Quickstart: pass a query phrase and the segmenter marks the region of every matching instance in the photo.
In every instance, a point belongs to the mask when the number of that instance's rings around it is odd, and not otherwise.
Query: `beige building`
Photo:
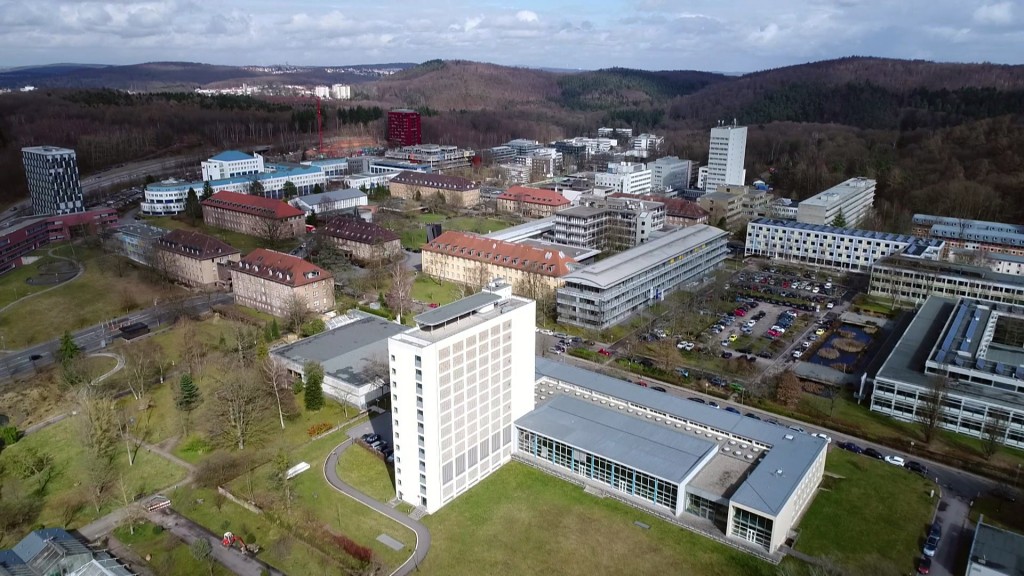
[[[536,299],[545,296],[553,296],[555,290],[563,284],[562,277],[577,267],[578,263],[570,256],[560,251],[524,243],[514,243],[461,232],[446,231],[422,248],[422,271],[433,277],[475,287],[481,287],[495,277],[500,277],[510,284],[516,294]]]
[[[706,194],[698,199],[698,205],[709,213],[710,225],[730,229],[740,224],[744,217],[744,208],[743,201],[744,195],[722,191]]]
[[[709,213],[695,202],[681,198],[652,195],[628,195],[621,193],[613,193],[609,197],[623,197],[641,200],[660,202],[665,205],[665,213],[664,224],[673,227],[686,227],[701,224],[709,224]]]
[[[480,188],[478,184],[471,180],[461,177],[411,171],[403,171],[391,179],[389,186],[390,193],[394,197],[412,200],[420,200],[425,201],[438,194],[442,195],[447,205],[458,207],[469,207],[476,206],[480,201]]]
[[[155,241],[154,247],[155,251],[154,266],[178,282],[193,287],[208,289],[216,286],[219,282],[218,265],[240,261],[240,251],[217,238],[196,232],[178,229],[170,232]]]
[[[330,239],[338,249],[346,253],[350,259],[362,263],[388,261],[400,256],[402,252],[400,237],[392,231],[375,224],[358,219],[341,216],[333,218],[319,230]]]
[[[310,311],[321,313],[334,308],[334,277],[328,272],[302,259],[282,253],[261,248],[253,251],[237,262],[230,262],[226,265],[230,273],[231,283],[238,304],[280,317],[286,317],[296,299],[303,302]]]
[[[559,210],[570,206],[571,202],[564,196],[557,191],[519,186],[513,186],[497,197],[497,209],[503,211],[518,214],[525,217],[542,218],[552,216]]]
[[[204,223],[211,226],[234,231],[252,236],[274,240],[299,237],[305,234],[305,212],[280,200],[221,190],[202,202]]]

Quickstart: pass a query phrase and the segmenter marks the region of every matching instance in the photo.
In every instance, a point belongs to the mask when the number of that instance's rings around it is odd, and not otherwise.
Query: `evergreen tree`
[[[196,409],[202,400],[201,393],[189,373],[181,375],[175,401],[176,408],[182,413],[184,430],[187,434],[190,413]]]
[[[194,188],[190,187],[188,190],[184,210],[185,214],[190,218],[193,225],[195,225],[198,220],[202,219],[202,207],[198,196]]]
[[[265,196],[265,189],[262,183],[258,179],[254,178],[252,179],[249,185],[249,194],[256,196]]]
[[[58,359],[61,364],[66,366],[67,365],[78,356],[81,351],[80,347],[76,344],[68,331],[65,331],[61,338],[58,353]]]
[[[324,404],[323,390],[322,387],[324,375],[322,366],[318,363],[311,361],[306,363],[304,367],[305,382],[303,387],[304,399],[304,404],[307,410],[315,411],[321,409]]]
[[[315,210],[311,209],[310,214],[306,216],[305,224],[312,226],[317,226],[318,219]]]
[[[280,328],[276,317],[272,320],[270,334],[274,340],[280,338]]]
[[[296,185],[289,180],[284,183],[282,188],[285,199],[290,198],[296,196],[298,194]]]
[[[213,189],[210,181],[205,181],[203,187],[201,200],[205,200],[210,198],[213,194]]]
[[[312,193],[315,194],[319,194],[323,192],[323,190],[322,186],[318,183],[314,185]]]
[[[832,219],[831,225],[835,227],[847,227],[847,222],[843,213],[841,209],[836,216]]]

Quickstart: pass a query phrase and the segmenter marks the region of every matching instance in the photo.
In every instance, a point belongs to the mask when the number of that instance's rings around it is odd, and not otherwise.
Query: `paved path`
[[[52,257],[57,259],[70,261],[76,265],[77,269],[76,275],[64,282],[52,286],[43,290],[22,297],[0,308],[0,314],[13,306],[17,305],[25,300],[39,296],[57,288],[62,287],[71,282],[81,277],[84,271],[82,264],[76,260],[54,254],[54,250],[61,246],[48,249],[48,254]]]
[[[104,380],[123,369],[125,365],[125,361],[123,356],[119,354],[104,352],[98,352],[87,355],[93,357],[99,356],[112,358],[116,360],[116,365],[111,370],[93,379],[90,385],[95,385],[100,383]]]
[[[354,443],[349,439],[336,447],[325,461],[323,473],[326,480],[333,488],[381,514],[412,530],[416,536],[415,550],[408,560],[392,572],[391,576],[403,576],[418,570],[418,566],[426,557],[430,547],[431,540],[429,532],[423,524],[381,502],[369,497],[341,480],[336,471],[339,455]]]
[[[260,576],[265,573],[277,576],[285,576],[281,572],[251,555],[243,553],[238,547],[226,548],[222,545],[220,535],[214,535],[201,526],[191,521],[170,509],[167,509],[147,514],[147,520],[162,526],[188,545],[200,539],[206,539],[211,545],[211,557],[235,574],[242,576]]]

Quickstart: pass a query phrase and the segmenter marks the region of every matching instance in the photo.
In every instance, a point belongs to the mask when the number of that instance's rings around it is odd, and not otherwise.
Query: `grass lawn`
[[[200,562],[193,557],[187,545],[169,532],[162,530],[149,522],[135,527],[135,534],[131,534],[127,528],[121,527],[115,530],[114,534],[119,541],[131,549],[141,558],[151,557],[147,565],[158,576],[175,576],[181,574],[211,574],[210,565],[205,562]],[[212,576],[229,576],[233,574],[217,562],[212,562]]]
[[[129,269],[120,277],[112,270],[104,269],[98,252],[76,247],[76,254],[81,258],[85,268],[84,274],[79,278],[33,298],[17,303],[0,317],[0,330],[5,336],[6,346],[13,349],[22,348],[58,337],[65,331],[74,331],[125,315],[131,311],[152,306],[153,299],[184,295],[184,290],[154,284],[147,280],[141,271]]]
[[[935,487],[934,483],[908,471],[859,455],[835,449],[828,453],[826,471],[842,478],[826,476],[822,486],[800,524],[796,550],[816,556],[833,558],[857,574],[901,574],[913,570],[913,560],[919,555],[920,540],[932,518],[936,502],[928,493]],[[889,567],[896,572],[879,572],[880,567]]]
[[[699,576],[776,575],[776,567],[748,555],[685,530],[612,499],[602,499],[586,494],[581,488],[515,462],[508,464],[436,513],[423,519],[432,535],[432,550],[418,570],[425,575],[529,574],[572,575],[619,574],[648,575],[683,574]],[[634,521],[640,521],[652,527],[647,531],[634,525]]]
[[[411,295],[412,299],[422,302],[431,303],[436,303],[440,305],[447,304],[459,298],[460,290],[458,286],[452,282],[436,279],[426,274],[420,273],[415,278],[411,291]]]
[[[98,512],[91,504],[82,505],[72,513],[71,501],[84,502],[84,494],[76,487],[85,473],[90,456],[82,447],[79,417],[72,417],[29,436],[0,453],[0,463],[9,464],[30,447],[53,456],[55,475],[46,486],[43,506],[36,523],[47,526],[79,527],[121,505],[119,490],[113,486],[109,489],[108,497]],[[185,477],[185,471],[164,459],[141,448],[133,466],[129,466],[122,444],[112,461],[114,484],[123,476],[130,495],[147,494],[175,483]],[[38,477],[22,479],[9,470],[4,478],[4,497],[23,491],[33,490],[38,485]]]
[[[35,286],[27,284],[26,280],[37,275],[39,266],[57,260],[46,254],[51,246],[33,252],[27,256],[40,257],[37,261],[30,264],[18,267],[13,270],[0,275],[0,309],[20,298],[52,287],[48,285]]]
[[[337,471],[340,478],[362,492],[371,497],[382,502],[387,502],[396,495],[395,487],[390,470],[385,462],[360,445],[356,444],[348,449],[339,457]]]
[[[403,247],[411,249],[420,247],[426,243],[426,224],[441,223],[444,231],[450,230],[486,234],[507,228],[510,224],[501,220],[491,218],[463,216],[465,217],[446,218],[442,215],[436,214],[420,214],[413,218],[414,226],[408,229],[401,230],[400,234]]]
[[[270,247],[264,239],[206,225],[199,221],[195,227],[188,222],[167,216],[162,217],[144,217],[145,223],[168,229],[181,229],[203,233],[217,238],[240,250],[244,256],[256,248],[266,248]],[[299,245],[300,239],[283,239],[275,249],[279,251],[287,252]]]

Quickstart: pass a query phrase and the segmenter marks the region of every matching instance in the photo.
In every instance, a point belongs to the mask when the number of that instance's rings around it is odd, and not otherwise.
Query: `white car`
[[[901,467],[905,467],[905,459],[900,456],[887,456],[883,459],[888,463]]]
[[[548,336],[551,336],[555,333],[551,330],[547,329],[540,329],[540,333],[541,333]]]
[[[833,309],[835,305],[834,302],[828,302],[826,306],[827,309]]]
[[[691,342],[686,342],[683,348],[683,350],[688,351],[693,351],[695,347],[695,343]]]
[[[827,435],[823,433],[813,433],[812,436],[825,440],[827,444],[831,444],[832,443],[832,439]]]
[[[803,350],[796,350],[792,352],[792,357],[797,359],[801,357],[803,354]]]

